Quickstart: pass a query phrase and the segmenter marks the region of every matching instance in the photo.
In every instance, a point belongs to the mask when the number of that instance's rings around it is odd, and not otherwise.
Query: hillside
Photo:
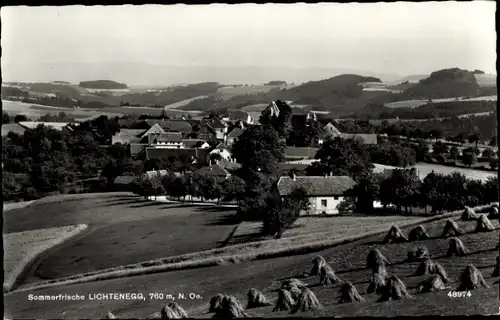
[[[469,71],[456,68],[449,69],[445,69],[433,72],[430,76],[421,80],[415,85],[405,90],[401,96],[407,99],[429,99],[448,98],[464,96],[472,96],[477,94],[479,86],[473,73]]]
[[[125,89],[129,87],[126,84],[120,83],[114,81],[108,80],[96,80],[94,81],[83,81],[79,83],[79,86],[89,89]]]

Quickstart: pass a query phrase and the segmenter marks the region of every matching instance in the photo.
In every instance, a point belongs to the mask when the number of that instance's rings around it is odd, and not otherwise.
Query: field
[[[40,277],[46,279],[73,275],[96,270],[160,258],[217,248],[237,223],[230,219],[234,212],[219,210],[209,207],[194,207],[144,201],[136,198],[110,194],[99,197],[60,202],[36,203],[22,209],[14,209],[4,213],[4,232],[17,232],[42,228],[50,228],[82,223],[88,224],[89,228],[85,235],[47,255],[38,267],[34,277],[30,277],[27,282],[37,282]]]
[[[72,225],[63,227],[33,230],[21,232],[5,234],[3,235],[4,249],[4,291],[10,289],[26,265],[39,254],[54,246],[79,233],[86,229],[86,225]]]
[[[178,109],[186,105],[192,101],[202,99],[209,97],[205,95],[206,96],[199,96],[181,101],[168,105],[167,105],[163,108],[166,110],[171,110]],[[185,112],[196,113],[200,113],[201,111],[198,112],[194,111],[182,111]]]
[[[100,115],[106,114],[109,116],[122,116],[123,114],[119,113],[118,108],[113,108],[113,110],[105,110],[81,109],[73,109],[54,107],[24,103],[22,102],[10,101],[2,100],[3,111],[7,112],[10,116],[14,116],[18,114],[23,114],[30,118],[35,119],[48,113],[54,115],[64,112],[69,115],[75,117],[75,119],[82,119],[92,117],[96,117]]]
[[[218,88],[217,96],[225,100],[229,99],[235,96],[240,95],[259,93],[264,93],[276,88],[283,89],[288,89],[293,87],[293,85],[280,86],[262,85],[250,85],[246,86],[230,87],[232,86]]]
[[[458,276],[468,263],[473,263],[482,273],[489,285],[499,279],[490,277],[498,251],[494,250],[500,234],[497,221],[492,221],[497,230],[487,233],[472,233],[475,222],[458,222],[459,226],[469,232],[460,238],[471,252],[465,257],[444,257],[448,240],[436,238],[443,228],[443,221],[439,220],[424,225],[433,238],[422,242],[385,245],[380,244],[383,234],[328,249],[315,253],[257,261],[251,261],[192,270],[184,270],[102,281],[22,292],[14,292],[6,295],[4,301],[6,316],[18,318],[99,318],[109,311],[122,318],[143,318],[159,310],[166,301],[150,299],[149,293],[160,293],[177,297],[179,293],[184,293],[187,299],[177,301],[191,316],[205,318],[212,317],[207,312],[209,299],[218,293],[233,294],[244,303],[248,289],[252,287],[259,289],[274,302],[278,280],[290,277],[299,277],[312,267],[312,259],[319,254],[323,256],[334,269],[340,278],[352,282],[363,295],[371,272],[364,268],[367,252],[375,246],[392,262],[388,267],[389,273],[400,277],[414,297],[411,301],[375,303],[376,295],[365,295],[366,303],[338,305],[338,286],[317,287],[317,277],[308,277],[300,279],[308,284],[325,308],[321,311],[297,314],[301,316],[383,316],[406,315],[455,315],[490,314],[498,312],[498,289],[494,285],[489,289],[472,290],[472,297],[465,299],[452,299],[447,296],[448,291],[424,294],[415,294],[415,285],[424,278],[412,276],[418,264],[404,262],[408,250],[418,245],[427,247],[432,258],[443,266],[452,280],[452,290],[456,289]],[[87,295],[104,292],[143,293],[146,300],[90,300]],[[28,301],[28,294],[76,294],[87,296],[86,301]],[[246,311],[252,316],[289,316],[286,312],[271,313],[272,307],[265,307]],[[188,293],[195,293],[200,298],[188,299]],[[408,228],[402,228],[403,232],[408,234]]]
[[[435,103],[445,102],[460,101],[496,101],[498,96],[494,95],[495,96],[485,96],[470,98],[457,97],[455,98],[432,99],[432,101],[424,100],[409,100],[393,102],[385,104],[386,107],[391,108],[415,108],[426,104],[430,102]]]

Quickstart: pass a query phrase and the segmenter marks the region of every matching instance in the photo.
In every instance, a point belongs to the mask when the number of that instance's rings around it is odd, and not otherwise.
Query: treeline
[[[101,176],[107,179],[106,184],[111,184],[115,177],[125,172],[142,174],[142,162],[137,162],[128,157],[125,147],[120,145],[116,145],[105,148],[101,146],[109,143],[111,137],[119,128],[117,119],[110,119],[103,116],[74,127],[70,130],[59,131],[42,125],[33,130],[28,130],[22,135],[11,132],[6,136],[2,138],[3,169],[4,177],[24,175],[28,178],[24,182],[9,178],[3,180],[3,193],[4,199],[22,198],[27,199],[37,198],[51,192],[69,193],[79,180]]]
[[[469,114],[488,112],[496,110],[497,101],[486,101],[454,101],[434,103],[429,103],[413,108],[407,107],[395,108],[391,108],[381,105],[368,105],[356,113],[344,116],[344,118],[365,119],[393,119],[397,118],[402,119],[425,119],[444,118]]]
[[[490,140],[494,138],[496,145],[497,125],[497,116],[496,112],[489,115],[465,117],[461,118],[455,117],[439,120],[417,121],[400,121],[391,123],[387,121],[382,121],[378,124],[374,124],[373,121],[364,120],[346,121],[338,121],[334,122],[335,126],[342,132],[349,133],[374,133],[409,137],[419,139],[445,138],[450,141],[465,142],[473,135],[478,135],[481,140],[485,139]]]
[[[120,83],[114,81],[108,80],[97,80],[93,81],[83,81],[79,83],[79,86],[84,88],[93,89],[125,89],[129,87],[126,84]]]
[[[457,172],[447,175],[431,172],[421,181],[417,175],[416,170],[412,169],[395,169],[388,175],[373,173],[361,179],[355,187],[347,192],[348,196],[353,197],[342,207],[363,213],[374,212],[373,202],[378,201],[387,207],[393,205],[396,212],[411,214],[415,208],[423,209],[426,214],[439,214],[445,211],[453,211],[462,209],[466,206],[476,206],[483,205],[498,201],[499,196],[498,177],[491,177],[485,183],[478,180],[468,179],[462,174]]]

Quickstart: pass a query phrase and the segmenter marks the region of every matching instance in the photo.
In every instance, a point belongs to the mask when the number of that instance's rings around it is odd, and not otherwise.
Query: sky
[[[496,44],[495,17],[496,3],[492,1],[473,1],[469,2],[385,3],[319,4],[169,5],[119,6],[3,7],[0,13],[2,25],[2,65],[4,81],[42,81],[62,77],[67,78],[124,77],[124,70],[130,66],[128,77],[133,73],[143,82],[160,81],[161,66],[190,67],[191,77],[196,78],[196,70],[208,66],[234,71],[243,66],[253,66],[262,68],[303,69],[315,70],[329,68],[363,70],[401,75],[424,74],[450,67],[477,69],[496,74]],[[184,71],[186,69],[169,69],[171,81]]]

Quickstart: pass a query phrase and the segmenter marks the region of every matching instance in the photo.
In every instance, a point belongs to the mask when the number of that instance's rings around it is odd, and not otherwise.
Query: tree
[[[402,212],[401,208],[405,208],[405,213],[412,212],[412,208],[417,202],[421,183],[415,169],[394,169],[390,177],[382,182],[380,186],[380,191],[382,203],[388,204],[389,203],[394,204],[399,212]]]
[[[315,158],[319,160],[319,162],[315,162],[306,169],[308,175],[323,175],[327,174],[340,175],[348,175],[357,180],[368,174],[371,170],[373,166],[371,162],[367,160],[368,156],[365,148],[363,144],[356,140],[337,137],[336,138],[325,141],[317,152]]]
[[[268,126],[254,126],[245,130],[235,143],[233,146],[232,151],[233,156],[243,167],[253,171],[260,171],[267,174],[275,174],[277,163],[284,161],[284,152],[285,144],[274,129]]]
[[[472,152],[465,152],[465,149],[463,152],[462,161],[464,164],[470,168],[471,166],[477,162],[477,158],[476,153]]]
[[[22,114],[19,114],[14,117],[14,122],[17,123],[26,121],[30,121],[29,120],[27,116]]]
[[[499,160],[498,158],[494,158],[490,160],[489,164],[491,169],[495,170],[498,166]]]
[[[445,176],[444,180],[444,184],[443,188],[444,192],[443,198],[445,199],[445,209],[451,211],[461,209],[467,204],[468,199],[467,182],[467,178],[462,174],[458,172],[453,172],[452,174]]]
[[[356,211],[364,213],[372,212],[374,208],[373,207],[374,202],[378,200],[380,188],[380,184],[383,180],[383,176],[381,174],[371,173],[365,177],[361,178],[359,182],[350,190],[346,191],[346,195],[349,199],[353,197],[356,199],[355,206]]]
[[[233,175],[224,181],[223,186],[224,199],[227,201],[236,201],[239,203],[244,199],[245,195],[245,181],[237,176]]]
[[[422,183],[420,187],[420,193],[419,202],[421,206],[425,208],[427,213],[427,206],[431,206],[432,213],[438,213],[442,211],[445,207],[444,187],[445,177],[441,174],[437,174],[433,171],[424,178]]]
[[[6,124],[10,123],[11,120],[10,117],[7,112],[3,112],[2,119],[2,124]]]
[[[482,157],[486,159],[486,161],[491,161],[491,160],[494,156],[494,152],[491,148],[487,148],[483,150]]]
[[[271,126],[278,134],[282,139],[287,139],[291,130],[291,122],[292,110],[290,106],[286,102],[278,100],[273,103],[275,103],[279,111],[278,115],[271,113],[270,107],[266,108],[262,113],[259,120],[262,126]]]
[[[484,203],[487,203],[498,202],[499,196],[499,190],[498,177],[489,177],[485,183],[484,184]]]
[[[489,146],[496,146],[497,144],[497,138],[496,136],[492,136],[492,137],[489,143]]]
[[[439,141],[435,143],[433,147],[433,154],[436,155],[442,155],[448,153],[448,146],[445,144]]]
[[[479,133],[475,133],[469,136],[469,143],[475,143],[475,147],[477,148],[477,146],[481,138],[481,135]]]
[[[434,129],[430,131],[431,136],[435,139],[436,143],[438,140],[438,139],[442,138],[443,134],[443,131],[440,129]]]
[[[453,160],[457,160],[458,159],[460,154],[459,150],[456,146],[452,146],[454,147],[451,147],[449,152],[451,157]]]

